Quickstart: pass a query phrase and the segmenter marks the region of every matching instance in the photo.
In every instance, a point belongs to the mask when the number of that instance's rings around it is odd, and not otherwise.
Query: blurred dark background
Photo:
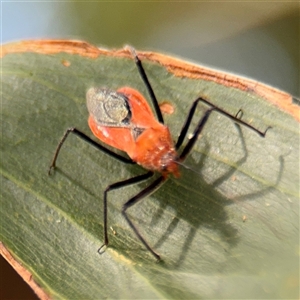
[[[62,1],[52,2],[19,2],[1,2],[2,30],[2,43],[27,39],[63,38],[84,40],[99,46],[111,48],[119,48],[126,44],[130,44],[140,50],[152,50],[173,55],[199,64],[249,77],[273,86],[299,97],[300,77],[299,73],[300,65],[299,51],[300,43],[299,31],[300,13],[300,5],[299,1],[291,2],[243,2],[129,2],[123,1],[99,2],[66,2]],[[30,290],[28,294],[18,285],[22,282],[2,259],[0,264],[1,270],[1,289],[0,299],[37,299]]]
[[[299,97],[299,34],[300,6],[299,2],[225,2],[129,2],[124,1],[98,2],[24,2],[2,2],[2,43],[21,39],[44,38],[60,38],[85,40],[99,46],[119,48],[128,43],[139,49],[146,50],[152,50],[168,53],[204,65],[249,77],[271,85],[295,95]]]

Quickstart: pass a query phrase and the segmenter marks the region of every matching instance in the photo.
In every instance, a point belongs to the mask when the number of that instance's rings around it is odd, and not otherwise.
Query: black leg
[[[164,124],[164,120],[160,109],[158,103],[157,99],[149,81],[141,62],[134,48],[130,46],[126,46],[126,47],[131,53],[134,59],[140,75],[142,79],[145,84],[149,94],[152,102],[159,122],[163,124]]]
[[[264,137],[268,129],[272,128],[267,126],[267,129],[263,132],[257,129],[251,125],[241,120],[243,113],[241,109],[237,112],[235,116],[230,114],[206,100],[200,97],[194,101],[191,107],[187,117],[182,128],[175,147],[179,149],[182,144],[185,137],[189,128],[199,102],[203,102],[211,107],[199,122],[194,133],[192,139],[188,143],[180,156],[183,160],[191,150],[200,133],[208,118],[212,110],[218,111],[220,113],[226,116],[232,120],[236,123],[243,125],[254,131],[261,136]]]
[[[62,146],[64,143],[69,134],[72,133],[76,135],[88,143],[105,153],[113,157],[122,162],[130,164],[134,164],[136,163],[129,158],[124,157],[110,150],[99,144],[93,140],[85,134],[74,127],[70,127],[72,128],[68,128],[62,138],[57,147],[52,161],[47,174],[51,174],[51,172],[56,166],[56,161]]]
[[[209,109],[198,123],[192,137],[188,142],[179,157],[179,161],[183,161],[190,152],[198,138],[198,137],[206,123],[212,111],[217,111],[222,114],[233,120],[235,123],[243,125],[254,131],[260,135],[260,136],[265,137],[266,131],[272,127],[267,127],[267,129],[263,132],[257,129],[256,128],[240,119],[243,113],[240,109],[235,116],[232,115],[223,110],[202,98],[197,98],[194,102],[191,108],[188,116],[186,120],[179,136],[178,140],[176,144],[176,148],[180,147],[185,137],[196,109],[197,104],[201,101],[211,106],[211,109]]]
[[[186,119],[180,132],[177,142],[175,146],[176,150],[178,150],[182,144],[184,139],[186,136],[187,132],[189,128],[193,117],[195,113],[196,108],[199,102],[197,98],[193,103],[188,114]]]
[[[243,112],[240,108],[239,110],[236,114],[235,116],[228,113],[222,109],[216,106],[207,100],[201,97],[200,97],[195,101],[199,101],[204,103],[208,105],[214,109],[215,110],[231,119],[234,122],[242,125],[254,131],[262,137],[265,137],[266,133],[271,127],[272,126],[268,126],[265,130],[266,131],[261,131],[256,128],[248,123],[244,122],[246,121],[241,120],[242,115],[243,117]]]
[[[149,245],[139,232],[135,225],[133,223],[129,218],[126,212],[128,208],[129,208],[134,205],[138,202],[140,201],[160,187],[160,186],[166,179],[165,177],[161,176],[160,176],[150,185],[135,196],[129,200],[123,205],[122,212],[128,223],[135,233],[139,239],[144,245],[152,254],[157,260],[160,260],[160,257]]]
[[[104,208],[104,243],[98,250],[99,253],[102,254],[102,250],[104,246],[108,245],[109,241],[108,239],[107,222],[107,193],[110,191],[120,188],[137,183],[145,180],[151,177],[154,173],[150,171],[146,173],[132,178],[117,182],[110,185],[105,189],[104,194],[103,200]]]
[[[214,109],[215,108],[210,108],[212,109],[207,110],[205,114],[201,119],[197,125],[192,137],[188,142],[184,148],[182,152],[179,156],[179,161],[184,161],[187,155],[189,154],[197,140],[199,135],[204,127],[211,113]]]

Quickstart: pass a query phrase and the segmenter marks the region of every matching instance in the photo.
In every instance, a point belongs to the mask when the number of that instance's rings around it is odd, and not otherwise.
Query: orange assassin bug
[[[49,175],[56,166],[56,161],[61,148],[69,134],[73,133],[96,148],[126,164],[138,164],[148,170],[146,173],[111,184],[105,189],[103,194],[104,216],[104,244],[97,250],[101,254],[105,251],[101,250],[109,244],[107,224],[107,195],[109,191],[137,183],[150,178],[158,171],[161,175],[136,195],[129,199],[122,207],[122,214],[139,239],[158,261],[161,257],[153,250],[138,230],[127,214],[127,209],[134,205],[159,188],[167,179],[171,173],[176,177],[180,176],[178,165],[182,163],[191,151],[208,119],[212,112],[216,111],[231,119],[235,123],[246,126],[264,138],[269,127],[263,132],[240,119],[243,113],[240,109],[236,115],[232,115],[201,97],[194,100],[179,135],[177,142],[174,144],[168,127],[164,124],[164,120],[156,97],[140,60],[135,50],[131,47],[127,47],[131,53],[141,77],[146,87],[156,114],[156,119],[146,99],[137,91],[129,87],[123,87],[115,91],[105,88],[99,88],[91,87],[87,92],[86,96],[89,115],[88,124],[93,134],[102,142],[112,147],[126,152],[129,158],[121,155],[96,142],[75,127],[68,128],[57,146],[52,162],[49,168]],[[178,151],[182,145],[186,136],[199,102],[205,103],[209,107],[197,124],[192,135],[180,153]]]

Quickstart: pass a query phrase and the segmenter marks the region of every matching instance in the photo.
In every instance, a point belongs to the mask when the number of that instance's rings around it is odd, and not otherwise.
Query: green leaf
[[[97,48],[86,48],[70,41],[62,50],[49,42],[43,52],[32,42],[17,51],[7,45],[2,59],[1,152],[1,240],[15,258],[32,273],[34,279],[48,295],[56,299],[155,298],[298,298],[299,244],[299,124],[295,117],[300,111],[295,104],[288,103],[290,96],[258,83],[212,71],[213,77],[201,78],[201,68],[178,61],[171,66],[166,56],[156,57],[140,53],[146,72],[160,102],[167,101],[174,107],[175,113],[164,116],[175,140],[193,101],[200,95],[234,115],[241,107],[244,120],[263,131],[272,126],[264,139],[248,128],[235,126],[231,120],[217,113],[213,113],[185,164],[199,173],[182,168],[179,180],[171,177],[158,191],[128,210],[132,220],[149,243],[163,258],[158,264],[136,237],[121,214],[121,208],[125,201],[143,189],[149,182],[123,188],[109,193],[108,214],[110,244],[102,256],[96,252],[103,242],[103,192],[107,185],[145,172],[141,167],[125,165],[88,145],[75,136],[70,136],[64,144],[57,162],[57,171],[51,176],[46,175],[58,142],[67,128],[73,126],[93,137],[87,125],[88,115],[85,102],[85,92],[92,86],[104,86],[114,89],[124,86],[132,86],[149,98],[132,59],[124,52],[97,52]],[[208,107],[200,104],[192,128]],[[294,108],[289,112],[279,109],[285,105]],[[287,100],[278,105],[274,104],[281,96]]]

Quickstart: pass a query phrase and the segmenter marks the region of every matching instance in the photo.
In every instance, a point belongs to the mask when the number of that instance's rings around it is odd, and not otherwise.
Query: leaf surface
[[[126,51],[105,51],[81,42],[44,41],[12,44],[3,47],[2,69],[1,146],[1,240],[15,258],[32,273],[33,278],[50,297],[57,299],[142,298],[298,298],[299,249],[299,109],[289,95],[259,83],[196,66],[164,56],[151,53],[140,53],[146,71],[159,101],[173,105],[174,113],[164,116],[175,140],[193,101],[200,95],[234,115],[241,108],[243,112],[243,119],[263,131],[272,125],[265,138],[246,128],[234,125],[231,120],[217,113],[213,113],[194,148],[185,163],[199,173],[181,168],[180,179],[170,178],[158,191],[129,210],[130,217],[163,260],[157,263],[132,232],[121,214],[121,208],[125,201],[143,189],[149,181],[111,192],[109,196],[108,212],[110,245],[102,256],[96,252],[103,241],[103,217],[102,194],[107,185],[145,172],[141,167],[124,165],[73,136],[67,139],[58,158],[56,171],[51,177],[46,174],[58,142],[67,128],[74,126],[92,137],[88,127],[85,94],[89,87],[98,86],[114,89],[124,86],[134,87],[149,98],[132,59]],[[208,107],[200,104],[193,122],[194,126]]]

